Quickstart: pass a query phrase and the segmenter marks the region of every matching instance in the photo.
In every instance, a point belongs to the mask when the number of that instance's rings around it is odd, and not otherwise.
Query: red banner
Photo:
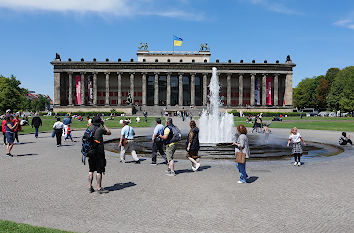
[[[76,102],[75,104],[79,105],[83,104],[81,102],[81,76],[79,75],[77,75],[75,79],[76,79]]]
[[[272,83],[272,79],[271,77],[267,77],[266,80],[266,105],[272,105],[272,100],[271,95],[272,89],[271,87]]]

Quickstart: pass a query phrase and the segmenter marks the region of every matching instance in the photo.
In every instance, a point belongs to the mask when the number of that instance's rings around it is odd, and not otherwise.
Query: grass
[[[354,118],[350,117],[343,118],[339,117],[304,117],[302,120],[298,117],[289,117],[287,118],[283,118],[282,122],[277,121],[273,121],[269,128],[286,128],[290,129],[296,127],[299,129],[324,130],[337,131],[345,131],[354,132]],[[245,124],[245,117],[243,121],[242,119],[244,118],[234,118],[235,124]],[[268,122],[272,121],[270,117],[262,118],[263,122],[267,121]],[[247,126],[252,127],[254,124],[247,124]]]
[[[17,223],[9,221],[0,220],[0,233],[4,232],[9,233],[69,233],[68,231],[64,231],[48,228],[33,226],[26,224]]]
[[[155,117],[149,117],[147,118],[147,122],[145,122],[144,117],[140,117],[140,121],[138,124],[136,121],[136,117],[129,117],[133,123],[129,124],[133,127],[147,127],[154,126],[155,124]],[[51,132],[53,129],[53,125],[56,121],[55,117],[44,116],[42,118],[41,116],[42,122],[43,125],[39,128],[40,133],[41,132]],[[105,120],[105,125],[109,128],[120,128],[123,126],[119,123],[121,119],[126,119],[126,117],[115,117],[114,120]],[[72,123],[71,125],[72,129],[83,129],[87,128],[87,122],[86,118],[82,121],[80,121],[76,119],[72,119]],[[19,133],[22,134],[34,133],[35,129],[30,126],[22,126],[22,131]],[[108,117],[104,117],[104,119],[110,118]],[[29,119],[29,123],[31,123],[31,119]],[[65,119],[62,116],[61,120]]]

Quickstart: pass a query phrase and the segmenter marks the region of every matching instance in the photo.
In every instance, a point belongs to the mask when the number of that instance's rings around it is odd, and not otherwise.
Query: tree
[[[354,111],[354,66],[350,66],[352,67],[347,67],[338,72],[333,82],[327,99],[328,107],[332,110],[340,110],[344,112],[350,112]]]
[[[318,108],[317,97],[317,89],[319,81],[324,76],[318,76],[320,77],[308,78],[307,78],[301,81],[294,90],[293,95],[294,102],[294,106],[301,109],[302,108]]]
[[[321,109],[326,109],[327,107],[327,97],[330,90],[329,81],[325,78],[327,77],[322,77],[319,79],[319,83],[316,91],[317,93],[317,106]]]
[[[331,68],[329,69],[328,69],[326,73],[325,78],[329,83],[329,87],[331,86],[336,77],[336,76],[340,70],[339,68]]]
[[[3,76],[0,76],[0,112],[4,112],[8,109],[12,109],[10,110],[16,111],[20,110],[21,103],[22,97],[21,93],[20,93],[18,85],[21,83],[18,81],[12,76],[11,78],[7,78]]]

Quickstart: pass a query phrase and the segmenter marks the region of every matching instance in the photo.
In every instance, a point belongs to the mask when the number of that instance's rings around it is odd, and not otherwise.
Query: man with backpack
[[[169,168],[166,175],[170,176],[174,176],[176,175],[174,169],[174,162],[173,157],[177,147],[177,142],[181,140],[181,133],[179,129],[174,125],[173,126],[172,118],[167,118],[166,122],[166,126],[164,130],[164,135],[159,135],[160,138],[164,140],[166,147],[166,155],[169,166]]]
[[[88,161],[89,165],[89,192],[91,193],[95,191],[92,186],[93,176],[95,171],[97,172],[96,176],[97,184],[97,191],[99,194],[108,193],[108,190],[104,190],[101,185],[102,183],[102,175],[105,171],[106,162],[104,148],[103,135],[111,135],[111,131],[105,126],[103,121],[99,116],[95,116],[92,121],[92,125],[86,130],[85,134],[91,134],[93,138],[93,147],[92,145],[93,150],[89,157]]]

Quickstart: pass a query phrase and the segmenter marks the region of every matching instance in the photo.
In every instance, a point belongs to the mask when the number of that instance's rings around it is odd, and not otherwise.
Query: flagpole
[[[173,55],[174,53],[174,35],[173,37],[173,41],[172,39],[173,45]]]

